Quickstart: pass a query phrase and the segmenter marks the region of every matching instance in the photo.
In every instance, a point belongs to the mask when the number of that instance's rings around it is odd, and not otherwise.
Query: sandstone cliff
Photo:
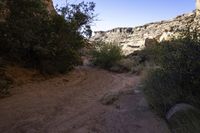
[[[190,25],[192,26],[190,27],[195,27],[200,24],[199,23],[199,17],[196,17],[196,13],[194,10],[194,12],[186,14],[181,15],[171,20],[158,22],[150,23],[145,25],[132,28],[133,27],[125,28],[117,28],[107,31],[99,31],[95,32],[95,34],[91,39],[91,41],[96,41],[113,42],[117,43],[121,45],[125,54],[127,55],[135,51],[143,49],[145,46],[145,40],[150,39],[156,39],[157,41],[161,41],[166,40],[171,36],[176,36],[174,35],[178,33],[178,31],[185,29]]]

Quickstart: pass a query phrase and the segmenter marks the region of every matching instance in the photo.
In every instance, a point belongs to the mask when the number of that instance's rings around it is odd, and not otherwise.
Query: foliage
[[[92,33],[91,27],[90,25],[93,21],[96,16],[95,15],[93,12],[94,12],[95,4],[94,2],[90,2],[84,3],[86,2],[82,2],[78,4],[66,4],[66,6],[59,9],[57,7],[57,12],[62,15],[65,19],[66,20],[70,23],[70,27],[73,28],[74,31],[79,31],[81,34],[86,36],[87,37],[91,37]]]
[[[5,6],[5,0],[1,0],[0,3],[0,12]]]
[[[9,87],[11,83],[11,80],[5,75],[4,68],[4,64],[2,59],[0,57],[0,98],[5,96],[9,94]]]
[[[187,36],[184,36],[178,40],[174,40],[170,42],[164,42],[159,45],[154,46],[144,51],[149,53],[148,58],[152,58],[151,59],[157,66],[156,68],[151,70],[145,80],[143,88],[149,102],[152,108],[159,114],[164,117],[166,113],[174,104],[182,102],[190,104],[200,108],[200,76],[199,78],[200,72],[200,48],[199,37],[195,37],[198,33],[196,34],[188,33]]]
[[[93,64],[101,67],[106,69],[110,69],[113,66],[121,59],[122,59],[123,56],[121,47],[119,45],[115,44],[101,42],[97,42],[97,44],[95,44],[96,48],[92,53],[93,59],[94,57]]]
[[[53,14],[49,14],[46,10],[45,4],[41,2],[41,0],[12,0],[8,2],[10,13],[5,23],[0,23],[0,52],[1,56],[9,60],[22,64],[27,67],[37,68],[42,72],[52,74],[57,72],[61,73],[65,72],[69,70],[81,62],[79,55],[78,50],[84,46],[85,40],[80,29],[84,26],[88,25],[92,20],[91,15],[94,10],[94,4],[91,5],[86,3],[79,4],[79,6],[72,5],[69,10],[63,11],[64,15]],[[66,16],[72,16],[67,18]],[[68,9],[68,7],[65,8]]]

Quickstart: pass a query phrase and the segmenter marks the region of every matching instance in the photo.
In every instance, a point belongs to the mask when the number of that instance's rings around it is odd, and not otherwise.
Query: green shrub
[[[106,69],[110,69],[113,66],[119,61],[121,60],[123,56],[121,47],[119,45],[115,44],[99,42],[96,45],[96,49],[92,52],[93,60],[93,64],[101,67]]]
[[[195,38],[183,38],[179,40],[173,40],[175,41],[161,43],[161,44],[145,50],[145,52],[150,53],[147,57],[155,63],[157,67],[149,72],[147,77],[143,84],[143,88],[147,98],[152,108],[159,114],[164,117],[166,113],[174,104],[184,102],[195,106],[196,107],[200,107],[200,76],[199,78],[200,72],[200,45]]]
[[[165,117],[165,115],[170,108],[170,107],[179,102],[183,101],[185,100],[181,99],[182,92],[182,88],[180,88],[179,84],[178,86],[176,80],[172,80],[177,78],[160,69],[156,69],[158,70],[154,70],[148,73],[148,75],[143,83],[144,84],[143,86],[144,92],[149,103],[152,108],[156,113],[162,117]]]

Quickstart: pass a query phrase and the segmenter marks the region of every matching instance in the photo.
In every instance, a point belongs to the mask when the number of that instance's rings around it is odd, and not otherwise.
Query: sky
[[[97,4],[96,5],[95,12],[99,16],[97,17],[98,21],[95,21],[92,25],[93,32],[94,31],[104,31],[119,27],[133,27],[143,25],[147,23],[154,22],[171,19],[175,17],[184,13],[188,13],[193,11],[195,8],[195,0],[67,0],[69,3],[78,3],[82,1],[88,2],[92,1]],[[57,0],[53,0],[54,4],[60,6],[64,6],[66,2],[66,0]]]

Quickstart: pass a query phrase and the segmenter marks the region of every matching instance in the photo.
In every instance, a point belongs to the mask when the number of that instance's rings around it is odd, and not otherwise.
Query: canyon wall
[[[185,29],[189,26],[192,28],[198,27],[196,26],[199,25],[199,17],[196,16],[196,11],[194,11],[194,12],[186,14],[180,15],[173,19],[165,21],[150,23],[142,26],[125,28],[117,28],[107,31],[99,31],[95,32],[95,34],[91,39],[91,41],[102,41],[110,43],[116,43],[120,45],[121,45],[123,50],[126,55],[133,53],[135,51],[141,50],[141,49],[145,48],[145,42],[149,40],[149,39],[153,39],[159,42],[162,41],[167,40],[173,37],[177,37],[178,36],[178,32]]]

